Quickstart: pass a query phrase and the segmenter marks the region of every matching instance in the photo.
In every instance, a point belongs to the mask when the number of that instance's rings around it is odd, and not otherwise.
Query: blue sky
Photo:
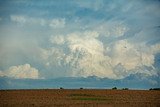
[[[82,77],[95,76],[103,78],[118,79],[122,79],[132,74],[137,74],[139,73],[144,75],[144,77],[156,76],[160,76],[160,11],[160,4],[159,0],[92,0],[20,0],[1,0],[0,3],[0,76],[5,76],[18,79],[28,78],[33,79],[39,79],[43,78],[45,79],[61,77]],[[155,80],[154,83],[159,82]]]

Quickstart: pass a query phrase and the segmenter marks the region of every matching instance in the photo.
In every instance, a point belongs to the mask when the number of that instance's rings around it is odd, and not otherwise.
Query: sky
[[[32,79],[48,79],[62,77],[81,77],[96,76],[102,78],[107,78],[116,80],[125,78],[133,74],[141,74],[145,77],[156,76],[160,76],[160,4],[160,0],[0,0],[0,76],[5,76],[17,79],[23,79],[27,78]]]

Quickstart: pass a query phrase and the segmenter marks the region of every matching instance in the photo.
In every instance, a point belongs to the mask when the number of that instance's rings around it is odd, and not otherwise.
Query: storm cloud
[[[24,1],[14,0],[9,2],[10,1],[1,1],[0,18],[0,66],[1,74],[5,74],[7,76],[14,76],[20,78],[21,73],[23,70],[18,74],[20,68],[26,66],[31,69],[24,72],[36,71],[33,75],[23,73],[25,77],[38,78],[45,77],[43,78],[68,77],[85,77],[92,76],[105,77],[113,79],[122,79],[132,74],[141,73],[145,75],[151,76],[155,75],[158,76],[160,67],[158,57],[159,59],[160,47],[160,31],[159,26],[160,20],[160,2],[157,0],[133,0],[129,1],[123,0],[111,0],[113,1],[103,0],[94,1],[90,0],[86,1],[85,0],[69,1],[62,0],[58,1],[53,1],[49,0],[45,1],[39,0],[38,2],[34,0],[29,1],[25,0]],[[14,67],[18,67],[12,75],[9,69]]]

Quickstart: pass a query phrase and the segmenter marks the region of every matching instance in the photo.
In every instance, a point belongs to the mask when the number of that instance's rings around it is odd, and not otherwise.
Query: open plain
[[[34,90],[1,90],[0,93],[0,107],[160,107],[160,91],[150,90],[115,90],[95,89],[36,89]]]

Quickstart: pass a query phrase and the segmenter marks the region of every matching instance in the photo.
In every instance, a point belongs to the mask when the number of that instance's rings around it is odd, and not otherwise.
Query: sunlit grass
[[[105,98],[92,97],[79,97],[77,98],[71,98],[74,100],[84,100],[89,101],[87,100],[92,101],[103,101],[110,100]]]
[[[110,100],[112,99],[108,99],[103,96],[98,96],[90,94],[70,94],[69,97],[71,97],[72,100],[80,100],[93,101],[103,101]]]

